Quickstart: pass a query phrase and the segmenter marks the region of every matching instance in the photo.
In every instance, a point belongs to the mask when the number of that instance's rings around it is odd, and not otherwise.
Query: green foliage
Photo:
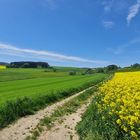
[[[132,65],[131,66],[122,68],[117,71],[121,72],[127,72],[131,71],[129,72],[136,71],[140,71],[140,64],[137,63]]]
[[[139,68],[140,70],[140,64],[136,63],[132,65],[131,64],[131,68]]]
[[[95,71],[95,73],[105,73],[105,68],[96,68]]]
[[[25,63],[20,67],[23,68],[30,68],[30,67],[29,63]]]
[[[8,66],[8,67],[13,68],[38,68],[39,67],[44,68],[48,68],[49,66],[49,64],[45,62],[36,62],[26,61],[23,61],[19,62],[11,62]]]
[[[76,75],[76,71],[71,71],[70,70],[69,75]]]
[[[89,68],[87,69],[86,70],[83,74],[82,72],[82,75],[90,74],[94,74],[95,73],[93,69]]]
[[[106,67],[106,71],[115,71],[119,69],[120,68],[116,65],[110,65]]]
[[[103,67],[94,69],[95,73],[114,73],[115,72],[120,68],[116,65],[108,65],[107,67]]]

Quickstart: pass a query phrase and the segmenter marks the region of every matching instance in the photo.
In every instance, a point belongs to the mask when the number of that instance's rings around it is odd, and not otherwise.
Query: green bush
[[[70,70],[69,75],[76,75],[76,71],[71,71]]]

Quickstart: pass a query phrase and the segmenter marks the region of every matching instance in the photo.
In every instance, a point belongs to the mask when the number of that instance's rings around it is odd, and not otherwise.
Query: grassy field
[[[87,76],[75,76],[57,77],[52,77],[39,78],[22,80],[18,80],[5,82],[1,82],[0,85],[0,104],[4,103],[5,101],[17,98],[26,96],[27,97],[37,97],[38,95],[40,96],[48,93],[49,92],[65,89],[65,90],[71,88],[75,88],[80,86],[84,84],[85,83],[94,81],[100,79],[104,78],[105,75],[103,74],[95,74],[97,75]]]
[[[48,69],[30,69],[18,68],[16,69],[15,67],[14,69],[10,69],[0,70],[0,82],[9,81],[17,80],[30,79],[34,78],[49,77],[54,77],[58,76],[59,77],[64,76],[68,76],[68,72],[59,71],[57,72],[53,72],[52,70]]]
[[[65,90],[71,88],[75,88],[80,86],[84,84],[85,83],[94,81],[100,79],[104,78],[106,76],[103,74],[90,75],[84,76],[80,75],[74,76],[69,76],[67,72],[66,71],[64,72],[61,71],[57,72],[44,72],[44,69],[8,69],[4,71],[1,71],[0,74],[0,104],[2,104],[8,100],[14,99],[26,96],[27,97],[35,97],[43,95],[49,92],[60,90]]]
[[[80,74],[86,70],[84,69],[77,68],[67,67],[54,67],[56,70],[56,72],[53,72],[53,69],[33,69],[29,68],[31,69],[21,68],[16,68],[0,69],[0,82],[9,81],[17,80],[30,79],[36,78],[47,77],[58,77],[69,76],[69,71],[76,71],[77,73],[77,75],[82,75]]]
[[[106,74],[83,75],[78,74],[80,75],[70,76],[68,75],[68,71],[50,72],[44,72],[44,69],[8,69],[0,72],[0,80],[1,78],[0,87],[0,127],[3,127],[15,120],[23,116],[30,114],[34,111],[38,110],[45,106],[49,104],[57,101],[61,99],[72,95],[77,92],[90,86],[98,83],[102,81],[109,76]]]

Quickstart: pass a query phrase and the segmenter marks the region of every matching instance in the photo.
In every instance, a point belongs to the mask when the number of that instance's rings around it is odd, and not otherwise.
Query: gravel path
[[[54,127],[50,130],[48,130],[44,131],[38,139],[39,140],[79,140],[79,137],[77,133],[76,132],[75,128],[77,124],[77,123],[81,121],[81,117],[82,115],[86,110],[91,100],[91,98],[87,103],[87,104],[82,105],[76,112],[71,114],[67,116],[62,117],[61,120],[63,120],[63,121],[60,125],[59,121],[56,122]]]

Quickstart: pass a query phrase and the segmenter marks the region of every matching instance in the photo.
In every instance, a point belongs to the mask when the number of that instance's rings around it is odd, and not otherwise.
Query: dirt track
[[[35,115],[27,116],[18,120],[18,121],[6,128],[0,131],[0,140],[25,140],[26,137],[29,136],[31,131],[36,128],[40,121],[42,119],[46,116],[50,116],[57,108],[59,106],[63,106],[63,104],[64,104],[70,100],[76,97],[87,90],[87,89],[85,90],[83,90],[83,91],[76,94],[61,101],[49,106],[42,110],[37,112],[36,113]],[[74,121],[75,122],[76,122],[80,119],[79,118]],[[79,116],[79,112],[77,115],[75,114],[77,116]],[[87,88],[89,89],[91,88]],[[51,138],[50,140],[52,140]]]
[[[89,105],[91,98],[87,103],[87,104],[82,105],[77,111],[67,116],[62,117],[61,120],[63,120],[61,124],[60,125],[59,121],[56,122],[54,127],[50,130],[48,130],[41,134],[41,136],[37,139],[42,140],[79,140],[79,137],[76,132],[75,128],[77,124],[77,123],[81,121],[81,117],[84,112],[86,111],[88,105]]]

